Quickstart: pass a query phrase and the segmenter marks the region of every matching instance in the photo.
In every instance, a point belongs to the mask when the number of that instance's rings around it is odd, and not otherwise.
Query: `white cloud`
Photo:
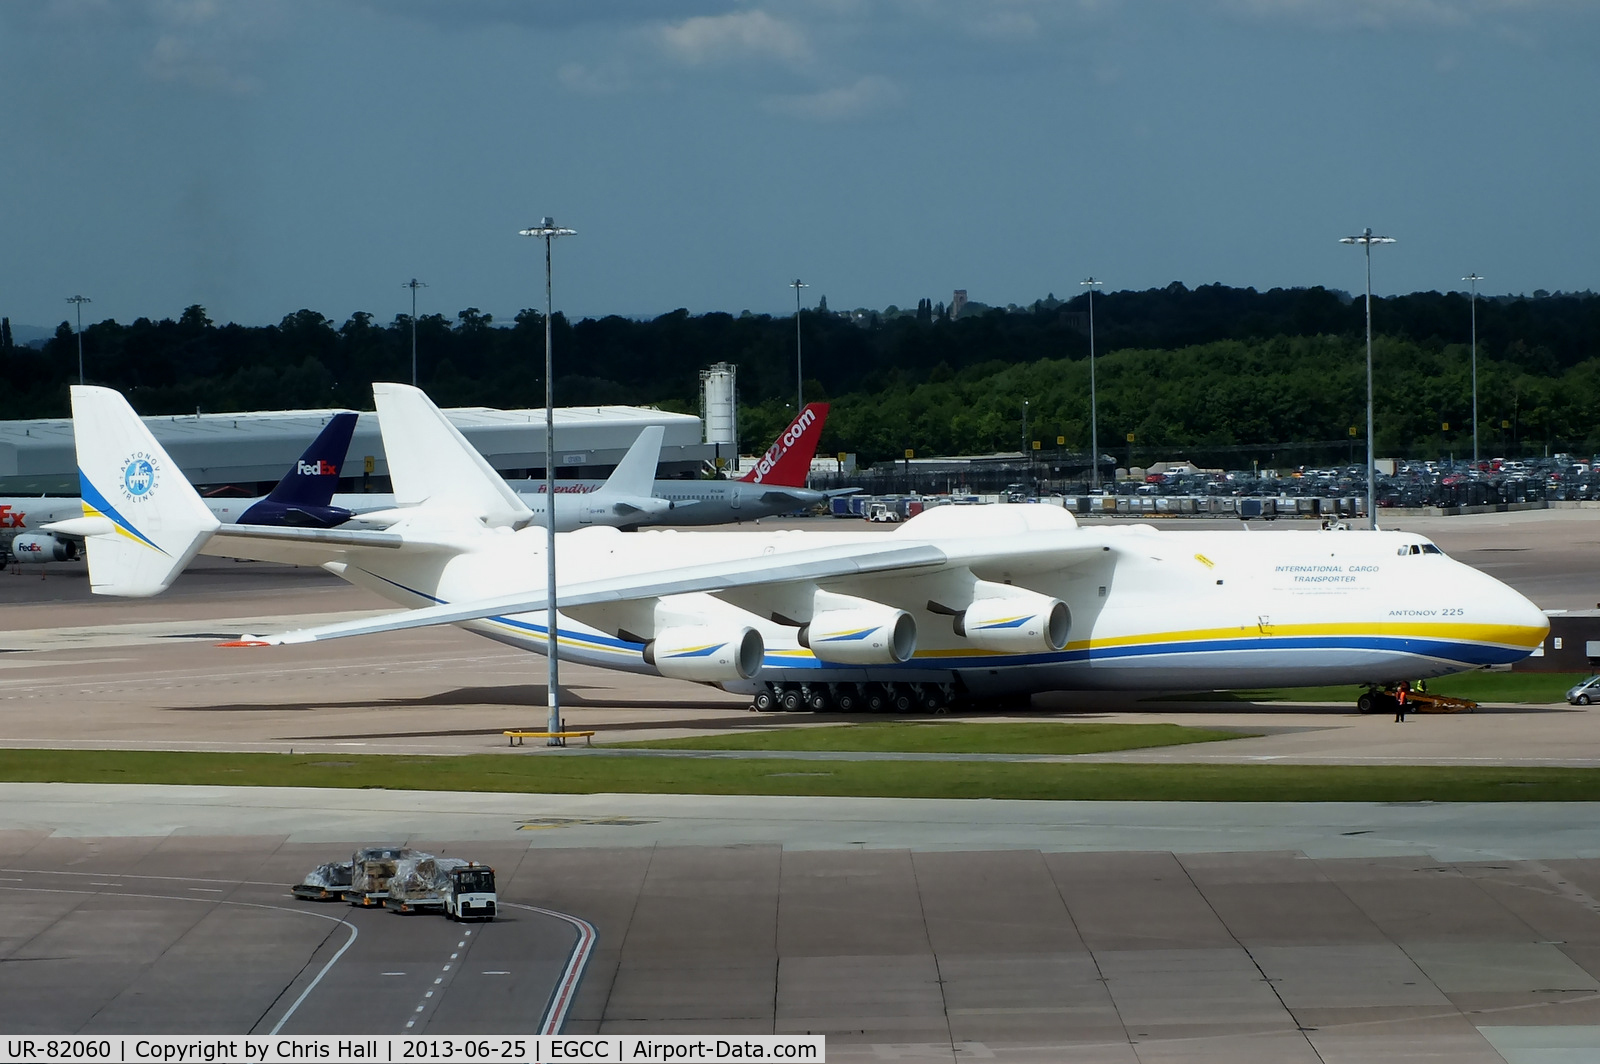
[[[557,71],[558,79],[564,87],[581,94],[597,96],[614,95],[625,91],[632,86],[627,70],[621,61],[614,59],[591,66],[575,62],[564,64]]]
[[[1481,18],[1528,12],[1538,8],[1576,7],[1575,0],[1218,0],[1221,8],[1244,16],[1299,21],[1330,29],[1386,29],[1402,27],[1464,28],[1477,24]]]
[[[747,10],[722,15],[698,16],[660,27],[658,34],[659,43],[669,55],[686,65],[699,66],[728,61],[775,59],[793,65],[804,63],[812,56],[804,31],[761,10]]]
[[[836,121],[852,119],[894,107],[904,99],[904,93],[894,82],[882,76],[868,75],[851,84],[810,93],[775,96],[766,101],[766,107],[775,112],[813,121]]]
[[[134,58],[146,76],[156,81],[186,84],[213,91],[248,93],[260,87],[253,69],[261,63],[263,45],[279,39],[290,16],[285,4],[263,0],[247,3],[232,3],[221,0],[49,0],[20,9],[32,20],[32,30],[66,47],[82,47],[84,41],[114,42],[123,54]]]

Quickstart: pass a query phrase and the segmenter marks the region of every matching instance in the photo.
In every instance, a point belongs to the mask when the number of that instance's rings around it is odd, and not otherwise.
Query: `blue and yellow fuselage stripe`
[[[102,517],[112,522],[118,534],[142,544],[165,555],[169,554],[146,536],[99,491],[80,469],[80,491],[85,517]]]

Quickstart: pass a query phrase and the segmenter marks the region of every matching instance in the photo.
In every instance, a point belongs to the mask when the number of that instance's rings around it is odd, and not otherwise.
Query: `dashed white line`
[[[442,992],[442,984],[446,973],[450,972],[454,965],[447,963],[442,966],[440,975],[433,980],[432,986],[440,990],[430,989],[425,992],[421,1003],[415,1008],[413,1017],[406,1022],[405,1026],[408,1030],[414,1028],[417,1020],[416,1014],[420,1014],[424,1012],[429,1000],[435,997],[436,992]],[[471,935],[472,931],[464,931],[462,939],[458,941],[456,948],[458,952],[454,952],[450,956],[451,962],[459,959],[460,951],[464,949],[467,937]]]

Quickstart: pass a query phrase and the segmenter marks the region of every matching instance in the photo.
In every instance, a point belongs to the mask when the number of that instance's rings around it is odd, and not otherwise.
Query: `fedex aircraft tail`
[[[178,468],[121,395],[107,388],[72,386],[71,399],[84,517],[56,526],[85,536],[92,593],[143,598],[164,591],[219,524]]]
[[[330,527],[350,518],[350,511],[331,506],[358,417],[355,412],[343,412],[335,415],[269,494],[239,516],[238,523],[264,525],[302,525],[316,527]]]
[[[358,417],[355,412],[344,412],[335,415],[289,471],[266,498],[280,504],[328,506],[335,492]]]
[[[807,405],[741,480],[748,483],[756,483],[782,487],[805,487],[813,458],[816,452],[829,408],[827,403],[812,403]]]

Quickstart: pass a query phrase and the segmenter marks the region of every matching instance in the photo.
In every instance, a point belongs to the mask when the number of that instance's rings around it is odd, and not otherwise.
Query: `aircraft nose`
[[[1507,641],[1531,651],[1543,643],[1550,628],[1548,616],[1536,605],[1520,593],[1505,584],[1496,581],[1498,592],[1494,605],[1495,622],[1511,630]]]

